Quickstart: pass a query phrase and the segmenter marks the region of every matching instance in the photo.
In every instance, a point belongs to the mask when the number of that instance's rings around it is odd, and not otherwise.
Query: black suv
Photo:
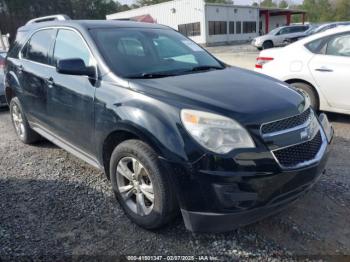
[[[225,65],[196,44],[176,31],[161,25],[121,21],[74,21],[60,15],[51,21],[47,18],[34,20],[18,30],[16,40],[7,58],[5,72],[5,90],[14,126],[20,140],[25,143],[33,143],[44,137],[94,166],[104,171],[110,180],[117,198],[130,219],[144,228],[155,229],[169,223],[180,210],[187,228],[193,231],[225,231],[253,222],[278,211],[301,196],[311,188],[324,169],[333,130],[324,114],[317,116],[302,95],[284,83],[250,71]]]

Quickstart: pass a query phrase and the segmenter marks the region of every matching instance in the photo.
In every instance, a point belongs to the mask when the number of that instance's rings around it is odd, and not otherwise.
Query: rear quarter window
[[[55,36],[55,32],[57,32],[53,29],[44,29],[34,33],[30,40],[26,43],[25,47],[22,50],[22,57],[28,60],[44,64],[49,64],[49,51],[53,43]]]
[[[17,58],[18,58],[19,53],[22,47],[25,43],[26,38],[28,37],[29,33],[28,31],[18,31],[16,35],[15,41],[11,44],[10,49],[8,53],[8,57]]]
[[[320,54],[324,53],[325,49],[325,47],[328,37],[327,38],[323,38],[315,40],[306,44],[305,45],[306,48],[311,52],[315,54]]]

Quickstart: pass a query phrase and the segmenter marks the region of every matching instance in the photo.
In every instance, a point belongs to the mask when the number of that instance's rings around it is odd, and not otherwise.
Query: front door
[[[48,111],[50,118],[52,127],[55,133],[71,145],[81,150],[85,153],[93,154],[92,138],[94,131],[94,108],[95,80],[85,76],[80,76],[61,74],[56,72],[51,75],[51,84],[49,89],[48,102]],[[60,59],[66,59],[79,58],[83,60],[87,66],[92,66],[96,67],[93,57],[83,37],[76,31],[68,29],[59,29],[57,35],[53,53],[53,61],[55,65]]]
[[[315,55],[309,63],[309,68],[317,84],[331,106],[339,109],[350,110],[350,61],[350,33],[348,33],[337,35],[329,39],[326,43],[320,54]]]

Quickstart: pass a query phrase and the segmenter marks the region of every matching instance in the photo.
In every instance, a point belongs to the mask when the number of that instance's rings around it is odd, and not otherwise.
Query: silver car
[[[252,44],[254,46],[260,50],[265,49],[282,46],[284,46],[285,39],[289,38],[296,37],[299,35],[303,35],[303,33],[310,27],[307,25],[295,25],[291,26],[285,26],[277,28],[271,31],[267,34],[253,39]]]

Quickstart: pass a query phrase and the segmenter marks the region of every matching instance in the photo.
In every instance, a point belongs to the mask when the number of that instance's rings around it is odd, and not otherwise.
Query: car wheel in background
[[[262,46],[263,49],[269,49],[274,47],[273,42],[271,41],[265,41]]]
[[[13,125],[17,134],[17,135],[22,142],[26,144],[32,144],[40,140],[41,138],[39,134],[38,134],[33,130],[31,128],[26,118],[22,107],[17,97],[15,97],[11,100],[10,105],[10,113]]]
[[[291,85],[303,93],[306,98],[307,99],[308,99],[312,108],[317,111],[318,109],[319,111],[319,104],[318,97],[313,87],[305,83],[299,82],[295,82],[297,83],[292,83]]]
[[[177,203],[174,191],[171,186],[169,175],[161,165],[158,156],[151,147],[139,140],[129,140],[122,143],[116,147],[112,154],[110,162],[110,170],[112,186],[117,199],[129,218],[135,223],[144,228],[149,229],[157,229],[169,223],[174,218],[177,213]]]

